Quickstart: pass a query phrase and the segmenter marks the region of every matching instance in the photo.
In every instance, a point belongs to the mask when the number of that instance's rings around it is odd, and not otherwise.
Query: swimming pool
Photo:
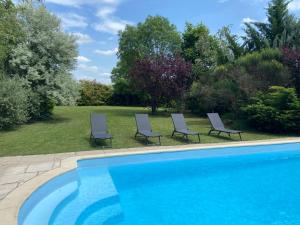
[[[220,148],[206,150],[137,155],[85,160],[78,161],[78,168],[52,179],[33,193],[22,206],[19,213],[19,225],[148,225],[233,225],[256,225],[269,224],[273,225],[300,224],[300,143],[268,145],[242,147]]]

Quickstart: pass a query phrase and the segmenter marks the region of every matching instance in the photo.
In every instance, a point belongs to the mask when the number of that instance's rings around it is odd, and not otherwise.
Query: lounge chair
[[[175,134],[176,133],[183,134],[187,140],[189,135],[198,136],[199,142],[200,144],[200,136],[199,132],[192,131],[188,129],[184,118],[183,114],[171,114],[172,119],[174,127],[174,130],[172,134],[172,138]]]
[[[207,113],[207,115],[210,121],[212,127],[208,134],[209,136],[213,131],[218,132],[218,136],[219,135],[222,133],[227,133],[230,137],[231,135],[232,134],[239,134],[240,140],[242,140],[242,139],[241,135],[242,131],[228,129],[224,127],[224,125],[218,113]]]
[[[159,142],[159,145],[161,145],[161,140],[160,142],[161,135],[158,133],[157,132],[153,132],[149,121],[149,118],[147,114],[135,114],[135,118],[137,127],[137,132],[136,130],[135,138],[139,137],[137,136],[139,135],[145,137],[148,144],[149,144],[149,138],[153,138],[157,137]]]
[[[90,139],[95,141],[98,139],[103,140],[105,140],[109,139],[110,141],[110,147],[112,147],[112,137],[110,133],[109,135],[107,128],[106,117],[104,114],[92,113],[90,117],[91,126],[91,130]]]

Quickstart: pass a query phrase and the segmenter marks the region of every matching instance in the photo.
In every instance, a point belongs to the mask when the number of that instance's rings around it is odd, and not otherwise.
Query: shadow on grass
[[[138,138],[131,137],[131,140],[135,141],[143,145],[148,146],[160,146],[159,143],[158,138],[148,138],[148,142],[145,137],[136,137]]]
[[[213,134],[209,135],[204,135],[208,137],[213,137],[215,138],[224,140],[229,141],[240,141],[240,139],[238,135],[232,135],[230,136],[225,134],[221,135],[223,134],[218,135],[216,134]]]
[[[71,119],[69,118],[56,116],[53,118],[42,120],[36,121],[32,123],[34,123],[38,122],[48,124],[56,124],[63,123],[71,121]]]
[[[64,123],[72,120],[69,118],[63,117],[59,117],[57,116],[53,118],[43,119],[32,121],[28,121],[28,122],[24,124],[16,125],[12,127],[6,129],[0,130],[0,134],[3,133],[7,133],[17,131],[21,128],[27,126],[27,125],[42,124],[55,124]]]
[[[99,149],[112,148],[111,143],[109,139],[105,140],[99,140],[101,139],[93,140],[92,141],[89,137],[85,137],[82,139],[84,139],[86,143],[88,143],[89,146],[96,149]],[[112,146],[113,144],[113,138],[112,140]]]

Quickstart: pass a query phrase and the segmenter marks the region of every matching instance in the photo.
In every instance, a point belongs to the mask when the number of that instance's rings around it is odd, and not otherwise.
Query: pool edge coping
[[[262,145],[283,144],[300,142],[300,138],[283,138],[281,139],[274,139],[253,141],[235,142],[225,143],[199,144],[176,146],[156,146],[136,148],[118,149],[103,150],[97,151],[81,152],[75,153],[75,156],[71,156],[61,161],[61,167],[53,169],[30,180],[10,193],[7,197],[0,201],[0,217],[2,222],[7,225],[18,225],[18,218],[19,210],[22,205],[31,194],[42,185],[44,184],[53,178],[76,168],[78,159],[79,160],[111,157],[116,156],[121,156],[141,154],[161,153],[182,151],[203,150],[216,148],[231,147],[253,146],[258,145]]]

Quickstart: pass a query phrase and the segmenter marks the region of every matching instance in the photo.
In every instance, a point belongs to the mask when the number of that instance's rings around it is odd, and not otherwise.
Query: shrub
[[[83,106],[97,106],[104,105],[108,104],[110,99],[112,95],[112,90],[111,86],[106,85],[99,83],[95,81],[81,80],[80,83],[80,97],[78,101],[78,105]]]
[[[28,113],[30,118],[30,120],[43,120],[48,119],[52,117],[52,112],[54,108],[55,102],[53,98],[45,88],[40,87],[37,91],[33,92],[34,91],[29,91]]]
[[[110,99],[109,104],[113,105],[134,106],[138,106],[145,105],[147,104],[145,103],[149,101],[149,99],[148,95],[143,92],[139,91],[135,89],[130,81],[121,77],[114,80],[112,97]]]
[[[285,66],[281,62],[282,58],[281,51],[274,49],[264,49],[263,51],[251,53],[241,57],[233,62],[228,64],[219,66],[209,75],[202,76],[195,82],[190,91],[187,98],[188,108],[195,112],[204,113],[211,111],[226,112],[237,112],[242,105],[250,100],[250,98],[255,96],[257,92],[261,91],[263,92],[267,91],[270,86],[281,86],[288,85],[290,81],[290,75]]]
[[[0,80],[0,130],[9,128],[15,126],[13,125],[21,124],[27,121],[29,117],[27,109],[28,99],[28,91],[24,88],[21,80],[17,79],[5,79]]]
[[[276,86],[272,86],[266,94],[259,93],[252,99],[252,103],[241,109],[246,113],[248,123],[256,128],[260,130],[275,132],[296,131],[300,131],[300,100],[297,96],[294,88],[287,88]]]

